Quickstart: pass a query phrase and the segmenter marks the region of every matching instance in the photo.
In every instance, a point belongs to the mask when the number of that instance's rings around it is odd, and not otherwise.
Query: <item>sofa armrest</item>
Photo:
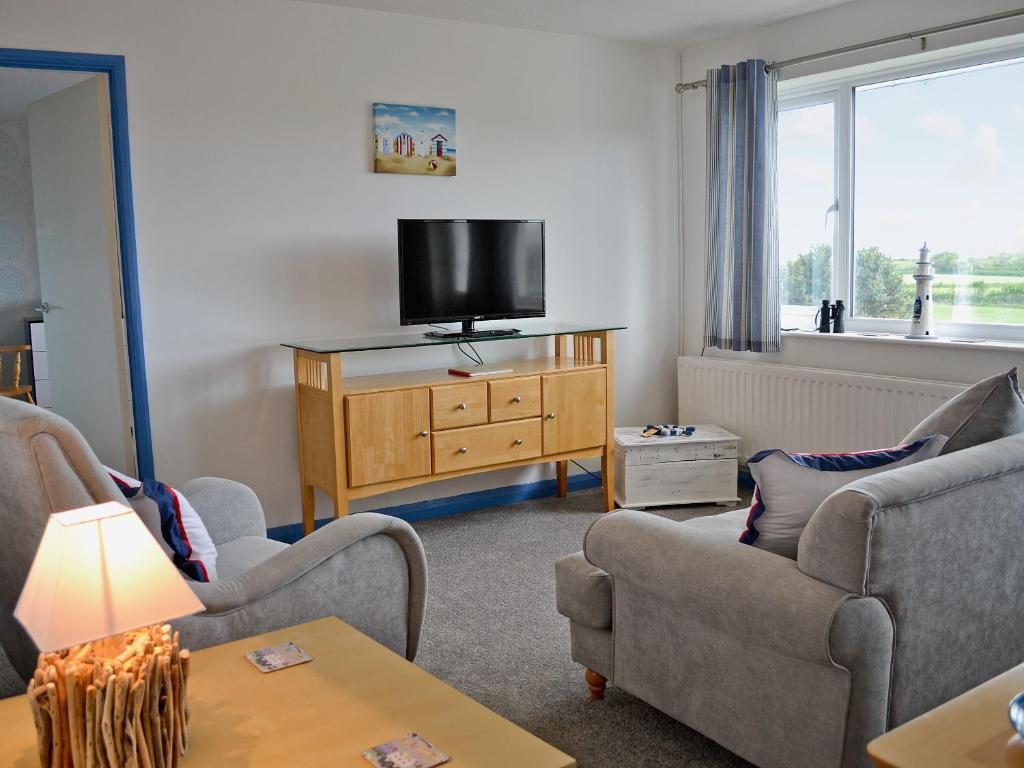
[[[664,604],[666,612],[677,612],[700,618],[703,623],[755,648],[767,646],[782,654],[819,663],[830,663],[829,634],[833,619],[840,606],[852,596],[847,592],[802,574],[793,560],[728,539],[715,533],[643,512],[622,510],[601,517],[590,529],[585,540],[585,555],[592,564],[608,572],[614,581],[622,580],[653,593]]]
[[[408,572],[408,658],[414,657],[422,624],[427,584],[425,555],[419,537],[407,522],[397,518],[373,513],[362,513],[331,522],[282,551],[234,578],[208,583],[192,583],[192,588],[206,608],[204,616],[225,615],[248,606],[286,587],[353,544],[376,535],[388,536],[398,544],[405,556]],[[352,588],[340,583],[338,589]]]
[[[612,625],[612,599],[613,593],[610,575],[589,563],[581,552],[560,558],[555,564],[556,586],[556,607],[559,613],[582,625],[595,629],[609,629]]]
[[[246,485],[230,480],[213,477],[200,477],[184,483],[179,489],[196,510],[206,527],[215,545],[247,536],[266,537],[267,532],[264,514],[260,501],[253,490]]]

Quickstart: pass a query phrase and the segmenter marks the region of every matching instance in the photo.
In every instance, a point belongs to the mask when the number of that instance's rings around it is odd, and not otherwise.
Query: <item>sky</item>
[[[455,146],[455,110],[451,108],[426,107],[407,105],[383,104],[374,104],[374,134],[382,134],[389,137],[393,137],[404,130],[415,137],[422,132],[428,140],[438,133],[444,135],[449,141],[450,146]]]
[[[1024,252],[1024,61],[886,86],[858,88],[855,98],[855,249],[878,244],[884,253],[899,259],[913,259],[924,240],[933,253],[952,250],[965,257],[994,255],[1001,252]],[[832,220],[825,213],[835,198],[833,176],[833,120],[831,104],[782,111],[779,126],[779,164],[780,256],[786,262],[815,243],[832,242]]]

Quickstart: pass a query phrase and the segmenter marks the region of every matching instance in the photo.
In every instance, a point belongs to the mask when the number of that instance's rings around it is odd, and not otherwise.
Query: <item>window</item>
[[[913,274],[920,247],[926,240],[935,264],[934,309],[940,335],[1024,339],[1024,153],[1024,58],[1019,50],[1013,58],[957,60],[834,78],[816,87],[781,84],[778,169],[781,296],[784,307],[783,326],[806,327],[822,299],[845,299],[852,329],[906,332],[915,293]]]
[[[832,295],[832,238],[831,215],[835,201],[834,103],[828,100],[791,107],[779,113],[778,146],[778,188],[781,301],[785,306],[818,307],[821,299]]]

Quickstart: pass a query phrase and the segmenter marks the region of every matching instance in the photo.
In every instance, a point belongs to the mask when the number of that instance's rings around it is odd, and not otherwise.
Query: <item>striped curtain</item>
[[[776,186],[777,118],[777,72],[765,72],[765,61],[756,59],[707,71],[707,196],[706,229],[707,249],[705,346],[739,351],[778,352],[781,344]]]

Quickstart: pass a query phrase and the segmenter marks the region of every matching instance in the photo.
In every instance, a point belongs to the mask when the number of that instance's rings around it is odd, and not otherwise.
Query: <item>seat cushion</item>
[[[1007,372],[995,375],[980,381],[944,404],[927,417],[904,438],[903,443],[910,443],[926,435],[943,434],[949,438],[941,454],[946,454],[1019,433],[1024,432],[1024,409],[1016,367]]]
[[[217,561],[218,577],[221,581],[235,577],[247,571],[281,551],[288,548],[288,544],[257,536],[246,536],[219,545],[217,549],[218,557]]]
[[[562,558],[556,562],[556,604],[558,612],[582,625],[595,629],[606,629],[612,626],[612,588],[611,577],[607,573],[588,562],[583,553],[579,552]]]
[[[736,541],[745,528],[749,509],[743,508],[718,514],[698,517],[680,523],[707,533],[719,535]]]

